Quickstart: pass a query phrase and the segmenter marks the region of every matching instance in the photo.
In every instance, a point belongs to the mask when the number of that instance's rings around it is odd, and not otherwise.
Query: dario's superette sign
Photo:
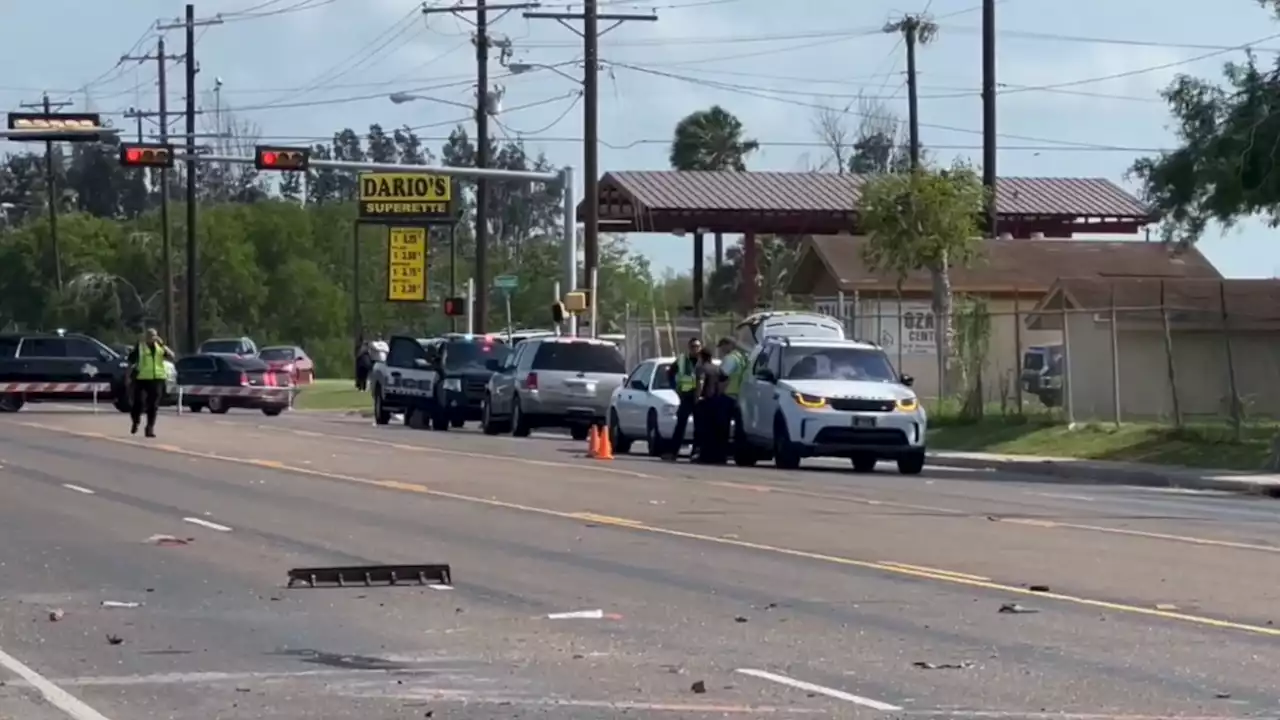
[[[417,173],[362,172],[359,178],[359,217],[361,221],[388,224],[446,224],[455,222],[453,182],[448,176]]]

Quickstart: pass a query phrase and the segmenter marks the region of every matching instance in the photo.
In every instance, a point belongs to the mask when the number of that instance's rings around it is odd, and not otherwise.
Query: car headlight
[[[801,406],[810,409],[817,409],[827,407],[827,399],[819,396],[809,395],[793,391],[792,396],[795,402]]]
[[[448,378],[443,381],[443,389],[447,391],[461,391],[461,380],[457,378]]]
[[[918,402],[917,398],[912,397],[910,398],[901,398],[896,401],[896,407],[898,411],[909,412],[914,412],[918,407]]]

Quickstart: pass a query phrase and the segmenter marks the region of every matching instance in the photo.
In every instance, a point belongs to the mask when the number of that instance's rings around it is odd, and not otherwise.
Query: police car
[[[508,349],[506,345],[493,337],[453,334],[444,337],[421,339],[403,335],[391,336],[386,360],[374,364],[369,381],[373,398],[375,422],[380,425],[389,424],[392,414],[403,413],[405,424],[415,427],[429,426],[438,431],[461,427],[465,422],[479,420],[486,386],[493,369],[505,359]]]

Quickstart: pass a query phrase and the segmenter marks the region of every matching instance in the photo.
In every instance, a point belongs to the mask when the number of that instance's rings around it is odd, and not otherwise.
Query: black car
[[[489,336],[452,335],[433,341],[427,350],[429,360],[440,375],[440,381],[437,385],[437,406],[441,407],[451,427],[461,427],[466,421],[477,421],[481,419],[483,402],[488,382],[493,373],[492,367],[503,363],[512,350],[501,341]]]
[[[24,391],[5,392],[4,385],[22,383],[46,383],[107,385],[107,391],[97,395],[98,400],[127,405],[125,382],[127,365],[124,358],[96,339],[83,334],[55,332],[51,333],[14,333],[0,335],[0,412],[16,412],[27,402],[54,401],[81,401],[94,399],[93,391],[87,389],[67,391],[66,386],[49,388],[44,391]]]
[[[178,384],[183,388],[182,404],[195,413],[207,407],[211,413],[222,414],[233,408],[258,409],[268,416],[276,416],[289,407],[288,391],[273,393],[262,392],[260,388],[279,387],[283,388],[289,385],[288,373],[272,371],[264,360],[257,358],[229,354],[206,353],[182,357],[177,363]]]

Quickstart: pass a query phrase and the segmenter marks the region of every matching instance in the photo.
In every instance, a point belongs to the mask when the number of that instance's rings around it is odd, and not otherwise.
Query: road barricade
[[[301,388],[295,385],[279,386],[204,386],[195,385],[185,386],[179,385],[177,389],[177,402],[176,407],[179,415],[183,412],[184,398],[231,397],[250,397],[267,400],[284,401],[290,411],[293,407],[295,398]]]
[[[111,387],[110,383],[80,382],[5,382],[0,384],[0,396],[11,395],[23,396],[29,394],[52,395],[83,395],[88,394],[92,396],[93,412],[98,412],[99,395],[110,393]]]

